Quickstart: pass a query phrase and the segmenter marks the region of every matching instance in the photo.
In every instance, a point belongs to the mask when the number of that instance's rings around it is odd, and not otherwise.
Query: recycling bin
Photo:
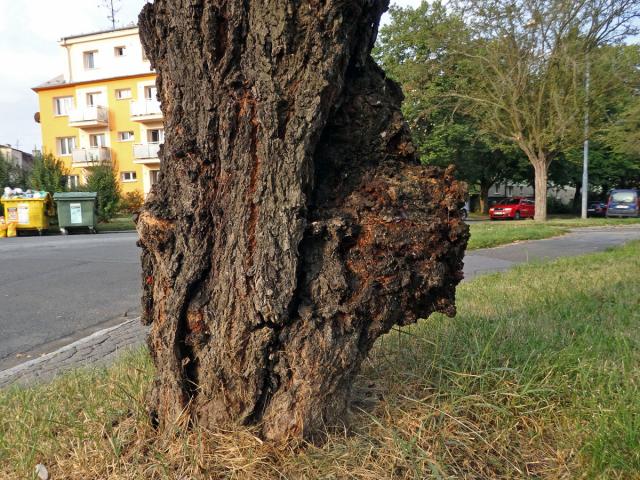
[[[54,199],[57,205],[58,222],[61,233],[65,234],[69,233],[69,229],[82,228],[88,228],[92,233],[96,233],[97,217],[96,211],[97,203],[97,192],[61,192],[54,194]]]
[[[3,198],[2,202],[4,206],[4,213],[6,224],[16,224],[17,230],[37,230],[40,235],[49,228],[49,216],[53,213],[52,209],[51,198],[48,193],[40,198]]]

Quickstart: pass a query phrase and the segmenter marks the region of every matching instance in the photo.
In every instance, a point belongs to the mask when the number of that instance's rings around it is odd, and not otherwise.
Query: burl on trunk
[[[149,346],[158,373],[149,402],[160,427],[184,418],[208,426],[235,424],[259,425],[265,438],[311,437],[326,424],[338,422],[349,405],[350,388],[362,362],[378,337],[395,325],[406,325],[437,311],[453,316],[455,287],[462,277],[461,266],[469,231],[459,216],[464,187],[453,179],[452,172],[419,165],[400,107],[403,94],[370,57],[380,17],[389,0],[154,0],[140,14],[140,33],[145,50],[158,74],[158,89],[165,121],[166,141],[160,151],[161,175],[138,220],[143,269],[143,321],[152,325]]]

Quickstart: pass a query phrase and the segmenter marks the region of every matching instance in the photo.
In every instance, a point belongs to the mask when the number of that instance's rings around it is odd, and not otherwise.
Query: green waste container
[[[97,217],[96,210],[97,196],[97,192],[64,192],[64,193],[54,193],[54,199],[57,205],[57,211],[59,227],[62,234],[67,234],[69,229],[82,228],[88,228],[92,233],[96,233]]]

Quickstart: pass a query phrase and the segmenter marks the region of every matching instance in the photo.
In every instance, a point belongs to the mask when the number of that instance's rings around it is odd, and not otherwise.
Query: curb
[[[59,373],[76,368],[81,364],[85,366],[92,366],[109,360],[119,354],[125,349],[134,347],[143,344],[148,329],[141,324],[139,316],[114,326],[103,329],[49,353],[7,369],[0,372],[0,389],[15,384],[26,384],[53,378]]]

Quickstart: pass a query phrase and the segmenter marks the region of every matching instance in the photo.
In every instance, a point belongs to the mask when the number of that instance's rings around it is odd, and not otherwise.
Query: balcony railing
[[[138,119],[149,118],[162,118],[162,112],[160,106],[160,101],[155,100],[144,99],[146,100],[131,101],[131,116],[134,120]]]
[[[71,111],[69,115],[69,122],[72,126],[75,124],[79,126],[108,125],[108,108],[101,106],[89,106],[91,107],[78,108]]]
[[[140,144],[133,144],[133,154],[135,160],[147,160],[158,159],[158,155],[160,144],[158,143],[144,143]]]
[[[80,148],[72,150],[72,164],[75,165],[81,164],[85,165],[94,164],[96,165],[108,162],[111,160],[110,148],[106,147],[95,147],[93,148]]]

